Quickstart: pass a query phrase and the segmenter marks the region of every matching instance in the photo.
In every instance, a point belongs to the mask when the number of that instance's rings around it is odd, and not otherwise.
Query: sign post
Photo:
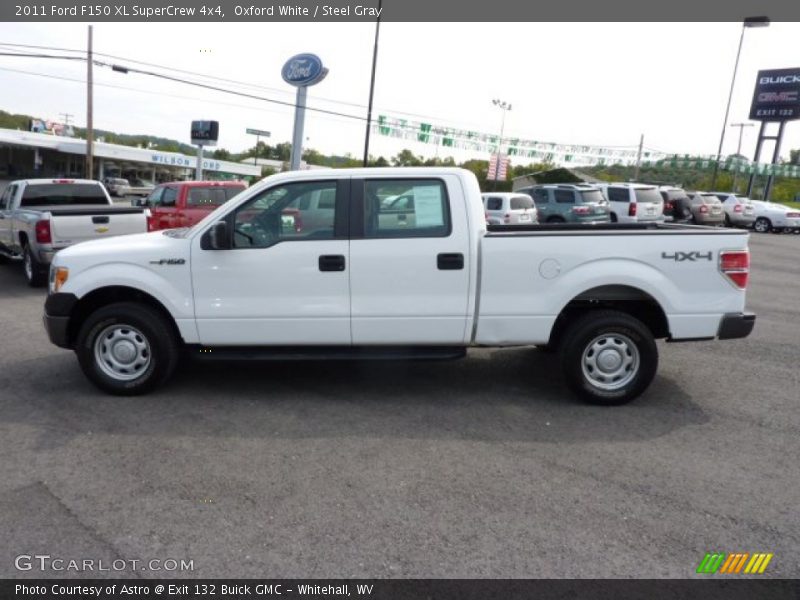
[[[328,73],[328,69],[324,67],[320,58],[313,54],[306,53],[293,56],[285,63],[282,69],[282,78],[289,84],[297,87],[296,102],[290,165],[290,170],[299,170],[302,156],[302,145],[307,93],[307,88],[318,83],[324,79]]]
[[[271,132],[267,131],[250,128],[246,128],[246,134],[256,135],[256,143],[254,157],[254,165],[257,165],[258,151],[258,146],[261,135],[267,138],[271,137]]]
[[[754,161],[758,163],[764,141],[769,140],[775,141],[772,163],[776,164],[779,158],[785,125],[787,121],[800,119],[800,68],[761,70],[758,74],[749,116],[751,120],[762,121],[755,153]],[[763,200],[769,201],[774,177],[771,173],[767,179],[763,194]],[[766,135],[768,122],[778,122],[778,131],[776,135]],[[756,175],[755,171],[750,177],[747,190],[747,196],[751,197]]]

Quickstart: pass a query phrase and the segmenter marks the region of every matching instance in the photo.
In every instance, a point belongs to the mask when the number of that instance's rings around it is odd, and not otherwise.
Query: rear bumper
[[[50,340],[55,345],[64,348],[71,348],[69,337],[69,327],[70,315],[74,306],[77,302],[77,298],[74,294],[62,293],[56,293],[48,296],[45,305],[45,311],[43,317],[43,324]]]
[[[719,340],[742,338],[747,337],[753,330],[756,318],[755,313],[726,313],[721,320],[717,336]]]

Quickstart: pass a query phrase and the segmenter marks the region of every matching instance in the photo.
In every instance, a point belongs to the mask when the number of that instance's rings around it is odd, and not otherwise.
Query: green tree
[[[216,148],[212,154],[212,158],[219,160],[230,160],[232,154],[227,150],[223,148]]]
[[[414,155],[412,151],[407,149],[404,149],[394,157],[391,159],[394,166],[422,166],[423,162],[422,158]]]

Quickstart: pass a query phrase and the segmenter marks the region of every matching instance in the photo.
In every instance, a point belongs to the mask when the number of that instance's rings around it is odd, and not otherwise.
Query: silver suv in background
[[[741,227],[748,228],[752,227],[756,219],[755,208],[749,198],[729,192],[713,192],[721,201],[725,215],[724,220],[725,224],[730,227]]]
[[[660,221],[664,221],[663,204],[663,199],[657,187],[653,185],[634,183],[619,183],[597,184],[609,203],[611,222],[630,223]]]
[[[608,203],[596,186],[588,184],[541,184],[517,190],[517,192],[528,194],[533,198],[538,214],[539,223],[609,223],[609,214]]]
[[[529,195],[517,192],[511,193],[503,192],[501,193],[482,193],[482,198],[486,215],[487,224],[499,225],[508,224],[537,224],[537,210],[532,199]]]

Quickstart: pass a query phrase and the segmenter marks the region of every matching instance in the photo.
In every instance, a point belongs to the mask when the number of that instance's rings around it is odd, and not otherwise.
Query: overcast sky
[[[536,23],[381,23],[374,114],[394,115],[441,125],[498,133],[502,112],[491,104],[496,97],[513,105],[506,119],[506,135],[544,141],[614,146],[635,146],[643,132],[646,147],[668,152],[716,154],[741,26],[737,23],[699,24],[688,23],[564,24]],[[294,101],[294,89],[281,80],[280,69],[287,58],[299,52],[316,52],[331,71],[325,80],[309,90],[309,105],[365,117],[375,28],[370,23],[154,24],[98,24],[94,25],[94,51],[125,58],[96,58],[138,67],[126,58],[248,83],[255,88],[217,81],[216,85],[282,101]],[[255,143],[244,131],[248,126],[273,132],[271,143],[291,140],[293,108],[95,67],[95,127],[125,133],[155,134],[188,142],[191,119],[220,120],[220,145],[236,153]],[[60,113],[73,113],[73,121],[82,126],[86,123],[86,84],[13,72],[17,70],[85,81],[85,63],[0,56],[0,109],[60,120]],[[769,28],[746,31],[729,123],[747,120],[757,70],[800,66],[800,23],[773,23]],[[310,112],[306,120],[307,145],[326,153],[363,155],[364,121]],[[78,24],[0,23],[0,42],[85,49],[87,26]],[[371,154],[390,157],[405,147],[425,156],[434,156],[436,146],[372,135]],[[782,154],[800,146],[800,121],[788,124]],[[758,127],[745,128],[743,154],[753,156]],[[724,154],[736,152],[738,129],[727,128]],[[439,149],[440,156],[487,158],[473,152]],[[193,75],[173,73],[180,77],[199,79]]]

